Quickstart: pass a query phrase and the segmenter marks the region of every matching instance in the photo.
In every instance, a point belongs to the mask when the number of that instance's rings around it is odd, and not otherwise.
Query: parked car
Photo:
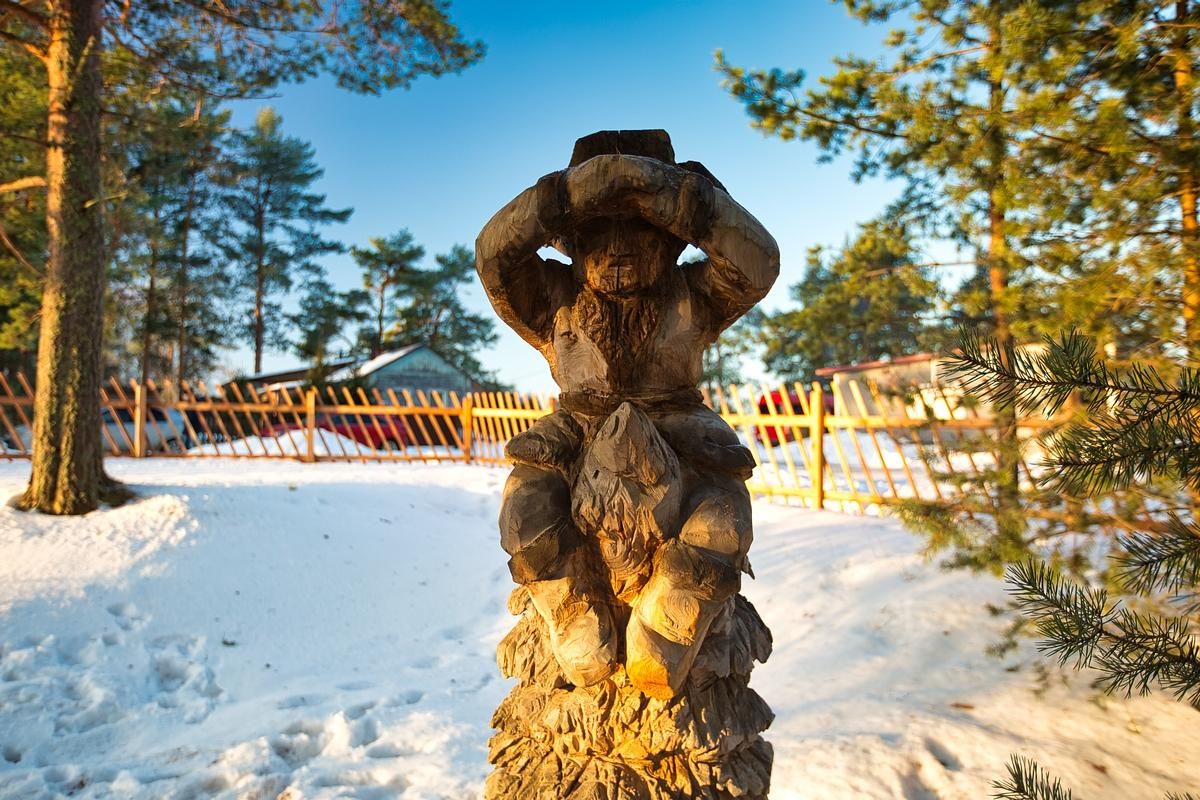
[[[410,436],[399,421],[391,418],[370,415],[336,414],[318,414],[316,421],[316,427],[350,439],[364,446],[378,450],[399,450],[409,445]],[[266,435],[275,437],[284,436],[289,432],[304,431],[304,422],[292,420],[279,423],[267,429]]]
[[[192,443],[182,413],[174,409],[150,408],[145,427],[146,451],[185,451]],[[111,409],[105,406],[101,410],[101,448],[106,453],[128,454],[132,452],[135,435],[135,424],[133,411],[125,408]],[[32,444],[32,433],[26,425],[15,425],[12,434],[5,428],[0,431],[0,435],[8,448],[20,451],[28,450]]]
[[[775,389],[769,395],[760,395],[757,405],[759,416],[768,416],[773,413],[779,415],[788,415],[788,408],[790,404],[791,415],[803,415],[807,397],[802,405],[800,395],[793,389],[789,389],[785,404],[781,389]],[[757,441],[764,441],[773,446],[780,444],[780,427],[784,436],[784,441],[795,441],[797,427],[767,425],[754,430]],[[824,391],[822,395],[825,414],[834,414],[835,399],[831,391]],[[802,437],[807,434],[807,428],[799,428]]]

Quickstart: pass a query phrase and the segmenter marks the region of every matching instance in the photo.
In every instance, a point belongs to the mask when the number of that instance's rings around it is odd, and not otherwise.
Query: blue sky
[[[351,245],[407,227],[432,257],[458,243],[470,245],[491,214],[543,174],[565,166],[576,138],[599,129],[664,128],[671,134],[678,159],[702,161],[780,241],[782,276],[764,305],[773,309],[789,303],[787,287],[801,277],[806,249],[815,244],[837,244],[891,199],[896,189],[881,183],[853,184],[845,164],[819,165],[813,145],[767,138],[751,128],[743,109],[720,85],[712,54],[721,47],[731,62],[750,67],[801,67],[813,79],[827,72],[835,54],[876,52],[881,30],[864,28],[836,3],[814,0],[754,2],[507,2],[455,0],[450,13],[468,37],[483,39],[489,51],[483,61],[455,76],[419,79],[411,88],[372,98],[343,92],[324,79],[285,88],[270,102],[284,118],[283,131],[311,142],[326,174],[318,185],[332,207],[354,207],[352,220],[327,232]],[[523,389],[549,391],[555,387],[541,357],[502,325],[501,341],[482,357],[503,379]],[[359,272],[347,255],[325,261],[335,283],[345,288],[360,285]],[[235,122],[246,126],[263,102],[243,102],[235,110]],[[268,369],[296,363],[291,354],[273,352],[266,361]],[[479,287],[470,287],[469,305],[491,311]],[[249,353],[235,352],[233,367],[248,369]]]

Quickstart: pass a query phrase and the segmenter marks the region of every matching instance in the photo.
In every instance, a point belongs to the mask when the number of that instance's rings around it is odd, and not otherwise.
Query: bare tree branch
[[[6,16],[11,14],[19,17],[28,23],[45,30],[49,30],[49,21],[47,17],[40,13],[28,7],[13,0],[0,0],[0,15]]]
[[[47,185],[45,178],[41,176],[31,176],[12,181],[8,183],[0,184],[0,194],[12,193],[32,188],[43,188]]]
[[[2,226],[0,226],[0,242],[9,253],[14,257],[16,261],[33,275],[40,280],[44,277],[43,273],[30,263],[11,240]]]
[[[45,50],[34,43],[6,31],[0,30],[0,41],[5,41],[10,42],[23,49],[44,64],[47,58]]]

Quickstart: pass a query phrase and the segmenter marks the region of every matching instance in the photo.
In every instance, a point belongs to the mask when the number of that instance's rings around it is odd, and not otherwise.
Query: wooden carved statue
[[[568,169],[545,176],[499,211],[486,225],[476,241],[477,271],[497,314],[545,357],[562,392],[557,410],[511,440],[506,453],[516,464],[505,488],[500,517],[501,542],[517,585],[509,606],[521,619],[497,649],[501,670],[520,681],[494,714],[489,758],[495,768],[486,785],[487,798],[622,800],[766,798],[773,750],[761,736],[774,715],[747,683],[753,664],[770,655],[771,635],[749,602],[738,593],[752,537],[750,498],[744,484],[755,463],[732,429],[700,401],[703,350],[768,292],[779,272],[777,243],[701,164],[677,163],[665,131],[604,131],[578,140]],[[537,250],[551,244],[571,259],[571,265],[539,257]],[[689,242],[707,256],[697,263],[677,263]]]

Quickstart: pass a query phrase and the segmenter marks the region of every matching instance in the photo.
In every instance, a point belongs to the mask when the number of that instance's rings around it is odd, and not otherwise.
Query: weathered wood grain
[[[773,753],[761,735],[773,719],[769,708],[748,685],[752,664],[770,655],[771,635],[751,605],[738,594],[752,537],[750,500],[744,484],[756,462],[730,427],[700,402],[701,355],[721,332],[767,293],[779,272],[775,240],[696,162],[677,164],[665,131],[607,131],[579,140],[568,169],[544,177],[499,211],[480,233],[476,246],[478,274],[498,315],[546,358],[562,391],[559,408],[510,441],[506,453],[516,464],[505,488],[500,519],[501,541],[518,587],[509,606],[520,621],[497,649],[501,671],[520,681],[494,714],[487,798],[622,800],[766,798]],[[552,244],[573,260],[570,265],[541,259],[536,251]],[[689,242],[705,252],[704,261],[680,265],[677,259]]]

